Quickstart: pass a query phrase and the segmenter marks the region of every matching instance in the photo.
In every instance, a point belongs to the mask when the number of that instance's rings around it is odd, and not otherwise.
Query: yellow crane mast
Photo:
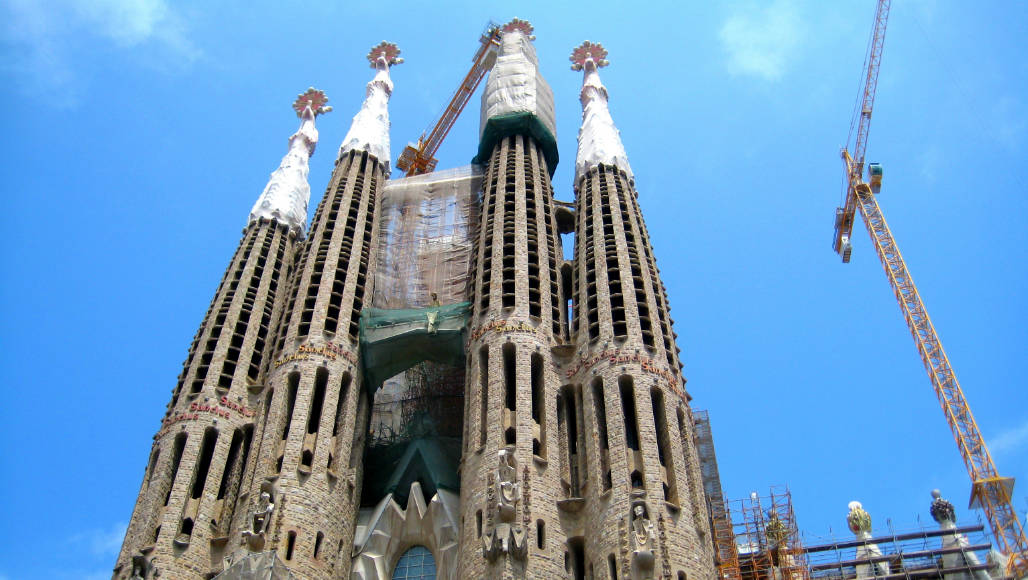
[[[992,529],[998,549],[1008,557],[1007,572],[1015,578],[1028,576],[1028,541],[1012,504],[1013,478],[1000,477],[943,347],[875,197],[881,187],[882,167],[873,163],[868,166],[869,184],[862,179],[865,152],[891,0],[879,0],[876,11],[874,29],[865,66],[866,75],[858,115],[853,124],[857,129],[852,156],[848,149],[842,150],[846,179],[845,204],[836,210],[835,231],[833,247],[845,263],[849,262],[851,251],[850,238],[856,211],[860,212],[915,342],[973,483],[970,506],[984,511]]]
[[[443,141],[485,75],[495,63],[496,51],[499,45],[501,32],[497,25],[489,23],[480,38],[481,45],[472,60],[472,66],[436,123],[419,137],[417,144],[408,144],[397,160],[396,166],[408,176],[423,174],[434,170],[437,162],[434,156]]]

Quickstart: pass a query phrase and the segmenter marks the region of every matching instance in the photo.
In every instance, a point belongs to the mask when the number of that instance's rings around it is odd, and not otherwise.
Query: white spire
[[[553,94],[551,89],[539,71],[538,59],[532,42],[535,38],[530,22],[516,18],[503,26],[501,39],[496,60],[486,81],[482,97],[480,133],[484,133],[487,123],[490,119],[521,113],[529,113],[535,116],[552,135],[556,136],[556,129]]]
[[[573,63],[572,70],[585,70],[580,98],[583,108],[583,121],[579,132],[576,164],[575,183],[590,169],[600,164],[613,165],[623,170],[632,181],[633,175],[627,156],[618,131],[609,112],[607,91],[599,78],[598,69],[609,64],[605,59],[607,52],[600,44],[586,41],[574,50],[570,59]]]
[[[315,126],[316,115],[331,111],[331,107],[324,105],[328,100],[322,92],[310,87],[306,93],[299,95],[293,106],[301,120],[300,128],[289,139],[289,150],[282,160],[279,167],[272,173],[267,185],[252,209],[249,218],[250,225],[261,218],[277,221],[286,225],[299,237],[304,236],[310,193],[310,188],[308,180],[309,168],[309,159],[315,149],[318,139],[318,132]]]
[[[366,151],[384,165],[384,170],[387,175],[390,170],[390,151],[388,103],[394,85],[389,76],[389,66],[404,62],[402,58],[397,58],[401,51],[393,44],[384,41],[371,50],[368,56],[371,66],[377,70],[375,77],[367,85],[366,96],[360,111],[354,116],[351,127],[344,139],[339,151],[339,158],[349,151],[354,150]]]

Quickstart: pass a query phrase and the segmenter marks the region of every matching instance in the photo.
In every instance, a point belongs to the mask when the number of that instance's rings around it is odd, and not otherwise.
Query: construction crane
[[[493,66],[500,41],[501,33],[500,27],[493,23],[489,23],[480,38],[481,45],[474,56],[472,66],[436,123],[419,137],[417,144],[408,144],[397,160],[396,166],[408,176],[423,174],[434,171],[437,161],[434,156],[443,141],[485,75]]]
[[[941,343],[875,197],[880,190],[883,172],[880,164],[872,163],[868,166],[868,182],[863,181],[864,160],[891,0],[878,0],[873,33],[867,55],[863,89],[849,135],[856,126],[856,138],[842,151],[846,185],[844,205],[836,209],[833,247],[845,263],[849,262],[852,249],[850,240],[855,214],[859,210],[901,308],[973,483],[969,507],[982,509],[990,523],[998,549],[1008,557],[1007,572],[1015,578],[1028,576],[1028,542],[1012,502],[1014,479],[999,475]]]

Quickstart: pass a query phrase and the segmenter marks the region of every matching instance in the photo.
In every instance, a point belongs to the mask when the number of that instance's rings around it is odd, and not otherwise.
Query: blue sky
[[[853,261],[843,266],[830,248],[833,212],[841,197],[842,173],[838,152],[846,139],[874,8],[871,1],[682,3],[520,3],[517,9],[484,2],[440,2],[386,7],[365,3],[216,3],[152,0],[1,0],[0,5],[0,121],[3,131],[3,247],[0,292],[0,384],[7,385],[0,413],[0,475],[5,483],[0,513],[0,578],[108,578],[143,474],[149,447],[190,342],[240,236],[249,209],[286,150],[286,138],[298,126],[289,104],[310,85],[326,90],[336,111],[319,119],[321,142],[311,164],[312,211],[329,179],[334,154],[372,76],[363,55],[382,38],[398,43],[407,62],[393,70],[393,157],[430,124],[464,76],[484,24],[520,16],[535,24],[541,68],[556,96],[561,161],[554,180],[558,198],[570,201],[581,75],[568,70],[570,50],[585,38],[608,47],[611,66],[601,72],[635,174],[643,210],[671,303],[694,407],[710,411],[726,496],[736,498],[787,483],[809,544],[830,533],[843,537],[847,501],[861,499],[880,530],[928,523],[929,490],[939,486],[968,522],[969,478],[863,225],[855,227]],[[1027,3],[965,3],[919,0],[893,3],[867,157],[885,165],[882,205],[1002,474],[1017,477],[1016,510],[1028,509],[1028,396],[1024,375],[1028,312],[1028,163]],[[477,147],[477,95],[440,152],[440,168],[467,164]]]

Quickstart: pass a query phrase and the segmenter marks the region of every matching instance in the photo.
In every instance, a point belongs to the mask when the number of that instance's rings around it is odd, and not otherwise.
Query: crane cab
[[[883,169],[880,163],[870,163],[868,167],[869,184],[872,193],[877,194],[880,192],[883,173]]]

